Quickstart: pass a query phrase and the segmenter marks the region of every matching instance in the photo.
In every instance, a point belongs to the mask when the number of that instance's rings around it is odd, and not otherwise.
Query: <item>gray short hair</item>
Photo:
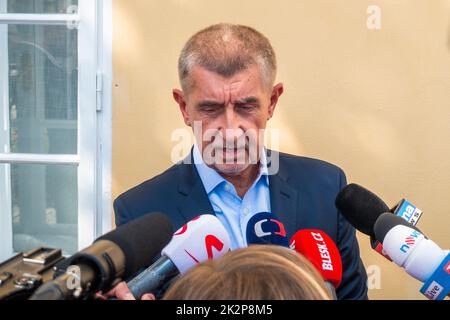
[[[222,23],[210,26],[194,34],[186,43],[181,52],[178,63],[178,70],[180,82],[183,91],[188,91],[192,84],[189,80],[189,76],[192,69],[195,65],[200,66],[210,71],[226,77],[230,77],[239,71],[246,69],[254,65],[259,65],[261,72],[264,84],[270,86],[274,84],[276,73],[276,58],[275,53],[268,39],[259,32],[252,28],[247,26]]]

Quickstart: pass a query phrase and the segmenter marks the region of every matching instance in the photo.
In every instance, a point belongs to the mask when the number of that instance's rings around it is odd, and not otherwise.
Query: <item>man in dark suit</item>
[[[359,255],[359,249],[354,230],[336,208],[334,202],[337,194],[346,183],[344,172],[334,165],[318,160],[281,153],[265,149],[263,135],[258,134],[265,129],[268,120],[272,117],[283,88],[281,83],[275,84],[276,65],[275,54],[268,40],[254,29],[240,25],[218,24],[202,30],[190,38],[182,50],[179,61],[179,73],[182,90],[174,89],[173,96],[179,107],[185,123],[194,129],[196,143],[185,160],[173,166],[163,173],[125,192],[114,201],[114,209],[118,226],[149,212],[164,212],[170,219],[176,229],[200,214],[215,214],[229,232],[233,248],[246,247],[245,231],[246,223],[256,213],[265,211],[274,213],[284,225],[289,238],[298,230],[308,228],[324,230],[335,242],[341,254],[343,265],[343,280],[337,291],[338,299],[367,299],[367,276]]]

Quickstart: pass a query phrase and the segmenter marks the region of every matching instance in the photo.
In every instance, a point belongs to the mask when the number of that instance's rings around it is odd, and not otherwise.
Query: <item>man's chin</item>
[[[215,164],[214,167],[217,172],[228,175],[233,175],[238,174],[242,172],[249,167],[249,166],[248,162],[247,164]]]

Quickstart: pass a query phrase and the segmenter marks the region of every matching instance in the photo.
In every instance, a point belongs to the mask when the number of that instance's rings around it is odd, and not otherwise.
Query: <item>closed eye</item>
[[[199,103],[197,106],[197,109],[201,112],[207,112],[207,113],[211,112],[215,112],[223,108],[223,105],[218,103],[204,102],[203,103]]]
[[[247,111],[251,111],[257,109],[259,106],[256,104],[237,104],[236,107],[238,110]]]
[[[215,112],[221,109],[219,108],[221,107],[215,106],[206,106],[199,109],[201,110],[199,111],[204,112]]]

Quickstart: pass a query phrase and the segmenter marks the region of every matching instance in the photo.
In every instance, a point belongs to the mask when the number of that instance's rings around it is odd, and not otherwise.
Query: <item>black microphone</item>
[[[336,206],[351,225],[361,232],[375,239],[374,226],[376,221],[380,215],[390,210],[386,204],[377,195],[357,184],[349,184],[340,191],[335,202]]]
[[[129,222],[98,238],[92,245],[77,253],[65,260],[63,265],[55,275],[55,279],[41,286],[29,300],[64,300],[86,298],[98,291],[106,291],[123,279],[130,277],[143,267],[150,264],[152,260],[170,240],[173,232],[171,222],[163,213],[150,213]]]
[[[364,234],[369,235],[372,248],[390,261],[391,259],[383,249],[383,246],[376,238],[374,227],[379,217],[385,213],[389,213],[394,216],[395,216],[381,199],[375,194],[361,186],[356,184],[349,184],[340,191],[335,202],[336,206],[353,227]],[[418,228],[410,224],[410,227],[420,232]],[[402,222],[409,224],[404,218]]]

